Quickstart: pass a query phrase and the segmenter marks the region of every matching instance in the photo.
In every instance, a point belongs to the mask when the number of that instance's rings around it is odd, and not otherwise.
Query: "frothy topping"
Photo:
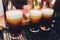
[[[51,4],[55,4],[56,0],[52,0]]]
[[[36,0],[40,3],[41,3],[41,0]]]
[[[13,19],[22,18],[22,10],[8,10],[10,11],[6,11],[6,17],[10,19]]]
[[[43,14],[52,15],[54,11],[55,10],[48,8],[44,8],[46,9],[42,9]]]
[[[42,15],[42,11],[40,10],[30,10],[30,15],[35,16],[41,16]]]

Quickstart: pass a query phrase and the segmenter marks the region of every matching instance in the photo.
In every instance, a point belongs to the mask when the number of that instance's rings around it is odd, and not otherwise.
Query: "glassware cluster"
[[[55,2],[55,0],[53,1],[44,0],[46,1],[39,0],[41,1],[37,0],[32,0],[32,7],[29,11],[29,12],[26,13],[26,16],[23,15],[23,10],[14,9],[16,10],[14,10],[9,9],[11,6],[11,3],[9,7],[8,7],[9,10],[6,11],[6,21],[8,25],[11,38],[11,40],[13,39],[17,39],[20,40],[19,36],[20,38],[22,34],[22,27],[26,25],[29,25],[29,29],[30,31],[35,33],[40,31],[41,28],[42,30],[46,31],[50,30],[52,17],[54,12],[53,6]]]

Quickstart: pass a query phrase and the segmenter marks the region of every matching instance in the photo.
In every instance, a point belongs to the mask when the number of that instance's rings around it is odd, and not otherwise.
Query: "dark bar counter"
[[[48,31],[44,31],[40,29],[41,30],[37,33],[32,33],[27,27],[26,25],[23,29],[23,35],[24,35],[26,39],[24,40],[60,40],[60,36],[59,32],[60,34],[60,29],[58,28],[59,29],[55,28],[54,28]],[[0,35],[0,40],[3,40],[3,32],[1,30]],[[4,31],[5,31],[5,30],[4,29]],[[2,32],[2,33],[1,34],[1,32]]]
[[[51,27],[52,28],[48,31],[44,31],[40,29],[41,30],[37,33],[34,33],[29,30],[29,26],[28,25],[23,27],[23,31],[25,32],[25,37],[26,35],[27,40],[60,40],[60,16],[59,14],[60,14],[60,13],[58,13],[55,12],[52,19],[52,24],[55,26]],[[53,22],[54,21],[56,22]],[[58,16],[58,15],[59,15],[59,16]]]
[[[34,33],[30,32],[30,30],[25,27],[24,31],[25,31],[26,38],[29,40],[58,40],[60,37],[59,33],[58,33],[54,30],[52,29],[48,31],[44,31],[40,29],[41,30],[37,33]]]

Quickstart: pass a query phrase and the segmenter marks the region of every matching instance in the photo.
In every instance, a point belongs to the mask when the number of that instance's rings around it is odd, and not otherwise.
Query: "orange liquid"
[[[41,18],[41,16],[31,16],[31,21],[34,22],[39,22]]]
[[[7,22],[8,22],[12,24],[18,24],[16,23],[22,22],[22,18],[12,19],[7,18]]]
[[[10,32],[12,37],[19,37],[20,34],[21,36],[22,31],[21,26],[22,28],[22,18],[13,19],[9,18],[11,19],[7,18],[7,22],[9,29]]]
[[[53,14],[48,14],[44,13],[43,16],[45,18],[51,18]]]

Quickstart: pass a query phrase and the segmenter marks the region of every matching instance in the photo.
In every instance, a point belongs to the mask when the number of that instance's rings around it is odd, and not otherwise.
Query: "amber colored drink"
[[[19,37],[19,36],[22,32],[22,28],[21,30],[22,24],[22,10],[10,10],[6,12],[6,18],[9,29],[10,33],[12,37]]]
[[[32,10],[34,9],[30,10],[30,31],[33,32],[39,32],[39,26],[40,20],[42,17],[42,11],[40,10]]]
[[[43,10],[42,8],[43,18],[51,18],[53,14],[54,10],[49,8],[44,8]]]
[[[50,8],[44,8],[46,9],[42,9],[43,16],[42,25],[46,26],[47,27],[51,27],[51,23],[54,10]]]
[[[31,10],[30,13],[30,17],[31,21],[35,23],[39,22],[42,16],[42,11],[40,10]]]

